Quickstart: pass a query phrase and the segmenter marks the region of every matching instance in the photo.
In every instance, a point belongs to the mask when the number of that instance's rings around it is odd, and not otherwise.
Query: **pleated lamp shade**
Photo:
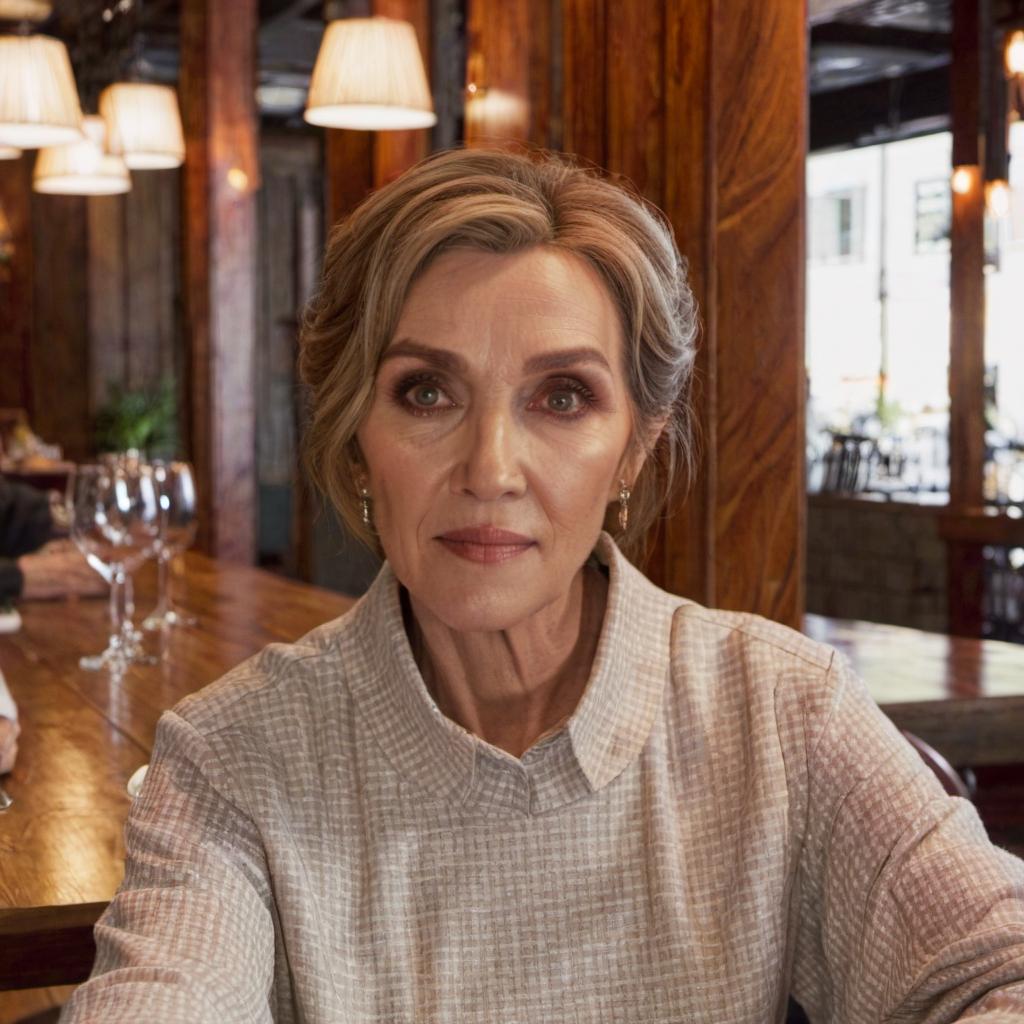
[[[324,34],[312,75],[304,117],[307,122],[320,126],[368,130],[386,130],[430,127],[436,123],[430,91],[414,28],[410,23],[382,17],[340,19],[329,23]]]
[[[0,0],[0,19],[11,21],[44,21],[52,12],[53,4],[47,0]]]
[[[108,131],[107,148],[109,152],[122,155],[128,168],[134,170],[173,168],[182,165],[185,155],[184,136],[176,92],[172,87],[148,83],[114,83],[102,91],[98,106]]]
[[[83,130],[86,137],[81,141],[67,145],[42,149],[37,157],[32,188],[37,192],[49,194],[95,195],[109,195],[127,192],[130,188],[129,172],[122,157],[104,152],[105,123],[100,116],[88,116],[83,119]]]
[[[18,36],[0,35],[0,143],[21,149],[34,148],[71,142],[81,138],[81,109],[70,62],[64,42],[47,36]]]

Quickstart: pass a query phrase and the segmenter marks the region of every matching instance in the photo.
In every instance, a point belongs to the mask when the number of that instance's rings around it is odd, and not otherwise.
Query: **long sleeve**
[[[256,1024],[273,1020],[271,1005],[275,950],[270,888],[262,846],[252,820],[229,795],[229,781],[216,755],[198,731],[172,711],[160,719],[150,768],[142,791],[132,807],[126,827],[126,875],[120,889],[96,926],[97,957],[91,978],[75,992],[60,1019],[66,1024],[147,1022],[151,1024]]]
[[[935,1024],[965,1020],[987,1024],[1024,1023],[1024,862],[991,845],[971,803],[947,796],[923,763],[872,701],[861,681],[837,655],[829,672],[830,707],[809,754],[807,818],[800,873],[800,926],[794,971],[794,993],[814,1022],[917,1022]]]
[[[47,494],[34,488],[7,480],[0,475],[0,555],[12,559],[35,550],[53,538],[53,526]]]
[[[53,538],[53,525],[47,495],[39,490],[7,480],[0,475],[0,602],[20,596],[23,584],[23,577],[15,559],[35,550]]]

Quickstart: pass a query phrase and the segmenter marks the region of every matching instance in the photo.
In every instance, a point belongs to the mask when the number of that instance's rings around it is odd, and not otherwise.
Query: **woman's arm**
[[[126,827],[126,874],[123,884],[96,926],[97,957],[91,978],[75,992],[60,1019],[67,1024],[138,1024],[257,1024],[274,1020],[270,1004],[275,952],[270,890],[261,842],[251,818],[232,795],[230,780],[204,736],[174,712],[166,712],[159,722],[152,761],[141,793],[132,806]]]
[[[793,991],[813,1021],[950,1023],[961,1020],[990,1024],[1024,1024],[1024,862],[991,845],[972,804],[946,795],[929,770],[872,701],[863,683],[837,655],[826,681],[833,691],[829,710],[810,753],[808,767],[808,819],[800,870],[801,910]]]
[[[35,488],[0,477],[0,555],[7,559],[12,559],[37,549],[55,537],[48,494]]]

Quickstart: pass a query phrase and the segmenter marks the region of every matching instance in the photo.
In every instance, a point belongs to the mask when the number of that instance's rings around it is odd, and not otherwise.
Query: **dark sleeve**
[[[0,557],[0,606],[20,596],[23,586],[23,574],[15,559]]]
[[[12,559],[36,550],[53,538],[53,526],[47,493],[28,486],[7,480],[0,475],[0,558]]]

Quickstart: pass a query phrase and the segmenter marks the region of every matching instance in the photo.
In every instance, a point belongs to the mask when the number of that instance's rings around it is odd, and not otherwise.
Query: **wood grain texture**
[[[899,727],[909,730],[937,749],[956,766],[1012,764],[1024,764],[1024,646],[996,641],[950,636],[895,626],[806,615],[803,628],[806,635],[835,647],[849,658],[855,672],[863,678],[873,698]]]
[[[374,177],[374,145],[372,132],[335,129],[326,129],[324,135],[325,197],[325,227],[328,233],[335,224],[353,210],[372,190]]]
[[[967,194],[953,193],[950,294],[950,357],[949,380],[950,402],[950,507],[958,511],[983,504],[984,450],[984,360],[985,338],[984,217],[984,195],[980,169],[977,165],[965,168],[971,182]]]
[[[486,94],[467,98],[465,106],[465,143],[471,147],[491,146],[498,147],[529,140],[531,131],[530,93],[531,89],[531,47],[550,45],[545,37],[539,40],[532,34],[537,27],[530,23],[531,0],[469,0],[467,7],[467,60],[470,69],[481,69]]]
[[[427,154],[430,149],[430,129],[400,131],[383,131],[374,133],[374,186],[379,187],[393,180]],[[375,16],[382,16],[408,22],[414,26],[425,69],[431,68],[430,7],[428,0],[373,0],[373,12]]]
[[[715,558],[717,537],[714,524],[717,477],[717,275],[715,271],[718,233],[708,228],[717,221],[717,185],[715,99],[713,69],[714,31],[714,0],[674,0],[666,8],[665,104],[665,143],[667,158],[664,206],[680,250],[687,262],[687,276],[698,306],[701,327],[691,395],[697,455],[689,492],[665,521],[648,573],[659,584],[707,605],[714,603],[716,593]]]
[[[32,340],[32,362],[33,430],[47,442],[60,444],[66,457],[77,462],[91,455],[92,428],[88,381],[89,377],[87,315],[88,306],[86,204],[85,197],[34,194],[32,204],[35,309]]]
[[[0,656],[24,726],[16,768],[3,782],[15,802],[0,820],[0,985],[26,987],[78,980],[91,948],[88,926],[116,890],[123,873],[123,824],[130,803],[124,787],[134,770],[148,761],[160,713],[273,641],[293,641],[315,626],[348,610],[353,600],[244,566],[214,562],[197,553],[186,555],[187,575],[177,586],[176,599],[200,620],[197,628],[177,630],[165,640],[162,662],[156,667],[133,667],[119,683],[105,674],[79,671],[77,657],[100,648],[106,634],[107,603],[101,599],[22,604],[23,631],[0,638]],[[137,576],[137,607],[143,616],[154,601],[154,573],[150,564]],[[149,638],[152,649],[161,650],[160,638]],[[49,955],[59,947],[60,958]]]
[[[805,523],[804,435],[804,184],[806,149],[806,33],[804,4],[764,4],[753,1],[717,5],[713,39],[717,198],[716,221],[716,428],[715,603],[718,607],[755,611],[796,627],[803,609],[803,558]]]
[[[663,203],[666,168],[669,161],[665,148],[666,123],[664,97],[665,37],[665,7],[638,0],[609,4],[606,9],[606,125],[605,159],[608,170],[629,180],[646,198],[659,205]]]
[[[258,13],[256,0],[241,0],[228,6],[211,0],[186,0],[181,6],[181,93],[186,140],[183,243],[185,264],[186,328],[191,367],[190,443],[199,484],[200,508],[199,542],[204,550],[235,561],[252,562],[255,552],[255,420],[254,397],[256,190],[259,180],[254,74]],[[239,186],[229,181],[228,171],[242,172],[248,182]]]
[[[607,164],[606,116],[607,102],[606,54],[608,46],[605,0],[562,0],[562,148],[567,152],[578,155],[602,168]]]

